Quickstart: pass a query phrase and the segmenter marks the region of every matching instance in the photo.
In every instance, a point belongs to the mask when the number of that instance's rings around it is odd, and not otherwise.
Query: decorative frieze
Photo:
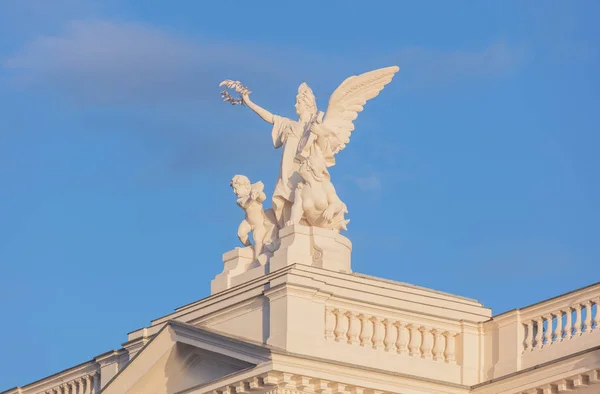
[[[600,391],[600,369],[595,369],[586,373],[582,373],[565,378],[549,383],[522,391],[519,391],[518,394],[557,394],[571,392],[571,393],[575,391],[579,388],[583,388],[594,385],[594,386],[598,387],[599,391],[593,391],[594,393]]]
[[[387,392],[372,389],[353,385],[342,382],[337,382],[301,375],[272,371],[267,373],[248,379],[212,390],[209,394],[246,394],[249,389],[255,392],[261,392],[265,394],[312,394],[316,393],[323,394],[392,394]]]
[[[395,353],[405,356],[410,356],[433,360],[438,362],[455,363],[455,338],[457,333],[443,330],[438,328],[401,320],[366,314],[327,306],[325,310],[325,339],[333,340],[376,350]]]

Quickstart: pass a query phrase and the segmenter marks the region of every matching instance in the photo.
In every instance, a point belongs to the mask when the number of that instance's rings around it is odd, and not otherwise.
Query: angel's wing
[[[367,101],[377,96],[384,87],[391,82],[395,73],[399,71],[398,66],[393,66],[372,71],[356,76],[352,76],[346,79],[334,92],[330,97],[328,107],[321,125],[329,132],[328,140],[330,140],[334,154],[343,149],[350,140],[350,135],[354,128],[353,122],[362,110]]]

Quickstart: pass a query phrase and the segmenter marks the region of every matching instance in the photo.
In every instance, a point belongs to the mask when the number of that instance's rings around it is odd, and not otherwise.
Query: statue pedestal
[[[294,264],[306,265],[343,273],[351,273],[351,255],[352,245],[349,239],[332,230],[298,225],[292,225],[279,230],[279,237],[280,245],[268,262],[264,265],[252,260],[253,255],[251,247],[237,248],[223,254],[224,270],[211,281],[211,295]]]
[[[257,262],[253,262],[253,254],[252,247],[245,247],[241,248],[236,248],[223,254],[224,271],[217,275],[211,282],[211,295],[230,288],[251,279],[266,274],[266,266],[262,266]]]
[[[351,273],[351,255],[352,245],[349,239],[332,230],[298,225],[293,225],[281,229],[279,233],[280,242],[280,246],[273,256],[270,261],[270,273],[289,265],[296,264],[300,264],[307,265],[344,273]]]

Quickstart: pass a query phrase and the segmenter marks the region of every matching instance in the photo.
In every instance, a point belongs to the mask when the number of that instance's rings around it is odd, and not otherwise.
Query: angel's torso
[[[302,186],[301,192],[302,204],[305,214],[310,221],[310,216],[314,215],[317,219],[321,214],[329,205],[327,193],[323,183],[315,184],[311,185],[307,183]]]

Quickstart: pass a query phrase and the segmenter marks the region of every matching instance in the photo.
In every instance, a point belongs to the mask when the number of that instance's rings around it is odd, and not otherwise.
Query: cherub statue
[[[293,120],[273,114],[251,101],[248,89],[233,81],[224,81],[223,84],[234,87],[242,95],[241,101],[267,122],[273,125],[272,138],[275,148],[283,147],[279,176],[274,190],[272,203],[277,225],[281,228],[290,220],[292,207],[295,202],[296,188],[301,181],[307,184],[314,181],[302,180],[298,173],[300,164],[310,156],[317,147],[323,160],[318,165],[327,167],[335,165],[335,155],[345,147],[354,128],[353,122],[362,110],[367,101],[377,96],[382,89],[390,82],[399,68],[394,66],[372,71],[347,78],[331,95],[326,113],[318,111],[315,97],[310,87],[305,82],[299,86],[295,105],[299,120]],[[319,184],[318,188],[333,188],[328,178],[323,184]],[[311,220],[312,225],[322,227],[319,220]],[[326,215],[331,215],[331,209]],[[314,157],[310,161],[315,161]]]
[[[263,255],[274,251],[270,247],[275,241],[277,229],[271,209],[264,211],[262,204],[266,199],[264,191],[264,185],[261,181],[252,184],[246,176],[240,175],[235,175],[232,180],[230,185],[238,198],[237,203],[246,213],[245,218],[240,224],[238,228],[238,237],[243,246],[253,246],[253,257],[256,262]],[[251,243],[249,237],[251,231],[254,243]]]
[[[345,204],[340,200],[332,183],[327,169],[325,157],[321,153],[318,147],[307,157],[299,156],[300,163],[298,173],[303,180],[296,186],[294,194],[294,202],[291,209],[291,216],[286,225],[301,224],[334,230],[339,232],[343,229],[347,230],[346,226],[349,221],[344,218],[344,214],[348,212]]]

